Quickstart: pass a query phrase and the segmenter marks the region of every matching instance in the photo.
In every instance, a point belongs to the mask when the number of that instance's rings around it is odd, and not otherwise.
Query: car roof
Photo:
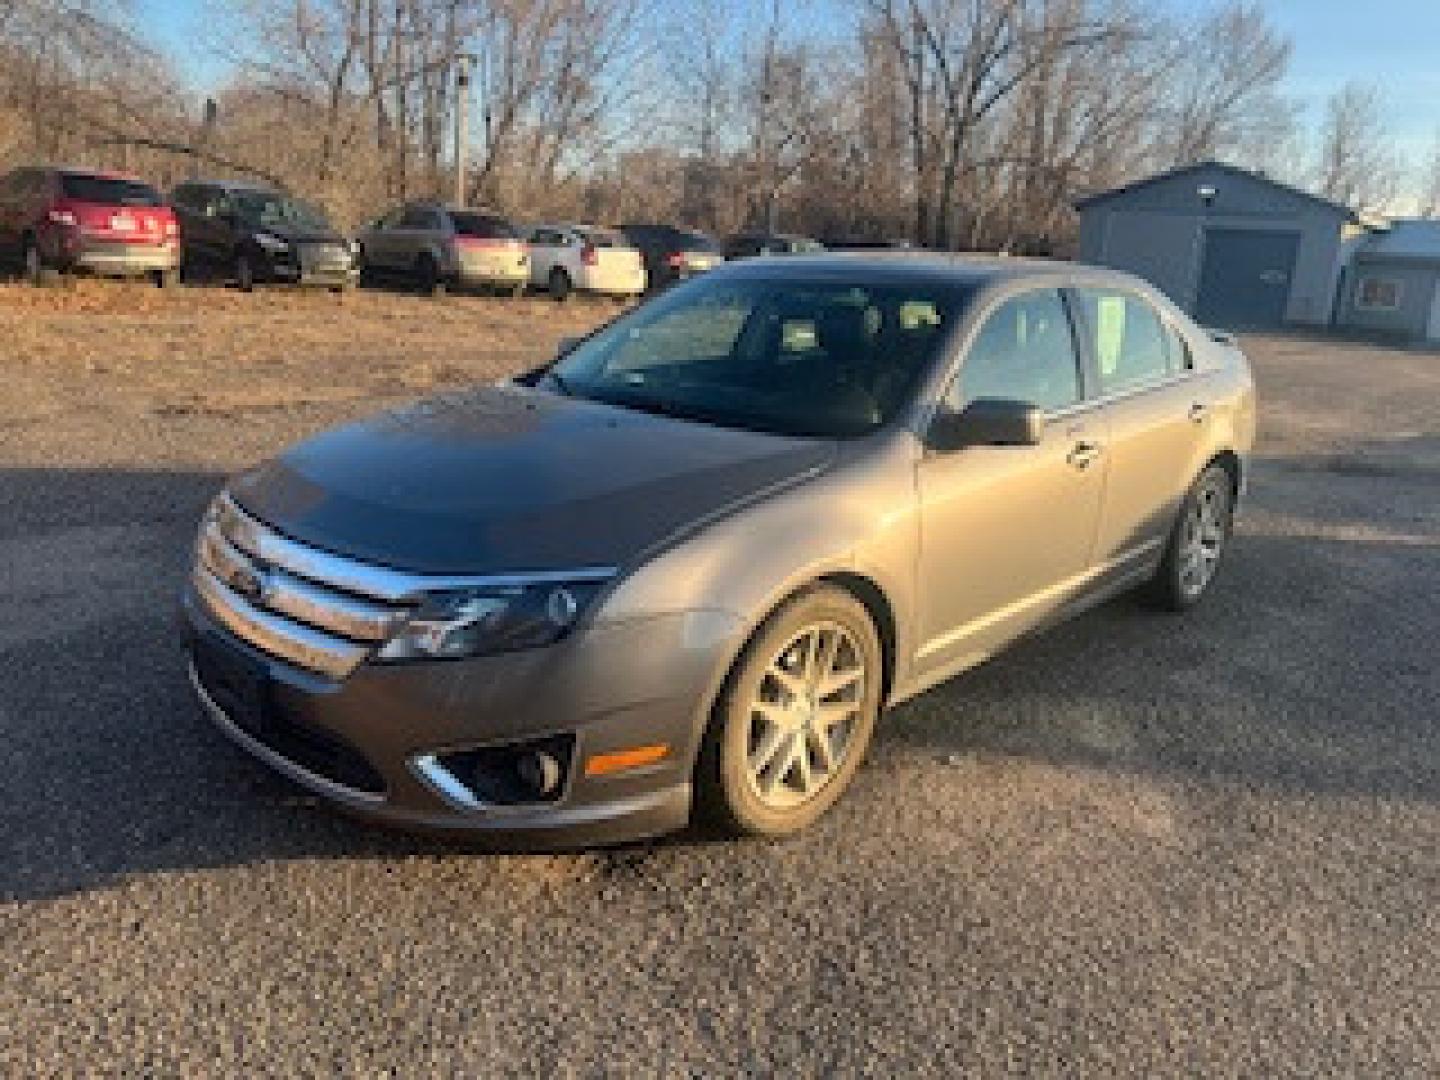
[[[19,166],[13,171],[28,170],[60,176],[81,176],[124,181],[154,186],[147,180],[137,175],[121,171],[101,169],[82,166],[56,165],[37,165],[33,166]]]
[[[175,187],[198,185],[218,188],[231,192],[251,192],[261,194],[287,195],[287,193],[274,186],[256,182],[225,180],[195,179],[182,182]]]
[[[1103,282],[1149,291],[1149,286],[1130,275],[1086,264],[1056,260],[966,253],[890,250],[865,250],[793,255],[783,260],[743,260],[726,264],[713,272],[742,277],[806,279],[843,282],[861,280],[886,284],[916,283],[985,286],[1020,280],[1055,280],[1056,286],[1076,280]]]

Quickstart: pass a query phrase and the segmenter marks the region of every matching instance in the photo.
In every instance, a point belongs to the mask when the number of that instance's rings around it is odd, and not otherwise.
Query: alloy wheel
[[[745,774],[754,795],[764,806],[779,810],[792,809],[814,798],[841,770],[852,747],[866,693],[864,652],[849,630],[837,622],[825,621],[805,626],[771,659],[749,704]]]
[[[1187,598],[1199,597],[1215,575],[1228,534],[1230,496],[1224,476],[1209,475],[1196,491],[1183,521],[1178,554],[1178,574],[1180,588]]]

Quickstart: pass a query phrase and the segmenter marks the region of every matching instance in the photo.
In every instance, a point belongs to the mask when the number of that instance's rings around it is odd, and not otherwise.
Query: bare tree
[[[1318,190],[1327,197],[1359,210],[1373,212],[1383,209],[1396,196],[1400,172],[1398,159],[1383,118],[1383,101],[1377,87],[1352,81],[1346,84],[1328,100],[1320,135],[1320,146],[1316,174]]]
[[[1275,120],[1277,88],[1286,71],[1291,53],[1291,43],[1271,26],[1260,3],[1250,0],[1234,0],[1191,23],[1175,39],[1166,79],[1167,97],[1161,112],[1165,122],[1165,155],[1171,165],[1184,165],[1219,156],[1243,143],[1250,132]]]
[[[1429,218],[1440,218],[1440,132],[1436,133],[1427,161],[1421,170],[1419,209],[1420,215]]]

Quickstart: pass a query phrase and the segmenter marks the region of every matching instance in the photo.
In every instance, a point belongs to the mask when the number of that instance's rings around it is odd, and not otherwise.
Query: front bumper
[[[333,681],[258,652],[212,619],[191,587],[184,597],[191,675],[199,700],[213,721],[235,742],[285,776],[350,812],[404,828],[463,832],[494,837],[504,846],[551,848],[614,842],[661,834],[683,827],[689,818],[691,770],[713,694],[740,628],[734,617],[711,612],[680,613],[611,624],[597,623],[550,648],[469,660],[389,665],[363,664],[344,680]],[[485,805],[461,798],[431,771],[436,756],[556,735],[574,736],[574,750],[559,798],[543,803]],[[217,662],[252,671],[264,688],[268,722],[329,750],[320,757],[298,754],[271,728],[243,722],[227,708],[226,687],[205,673]],[[587,762],[596,755],[659,743],[670,748],[663,759],[643,767],[604,775],[587,775]]]

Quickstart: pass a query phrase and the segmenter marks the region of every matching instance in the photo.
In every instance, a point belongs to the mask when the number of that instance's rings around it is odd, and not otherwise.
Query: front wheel
[[[432,256],[426,255],[419,260],[416,273],[420,292],[424,295],[434,298],[442,298],[446,292],[446,283],[439,266]]]
[[[1187,493],[1172,529],[1160,567],[1145,588],[1146,598],[1157,607],[1173,611],[1183,611],[1198,603],[1213,582],[1232,531],[1234,485],[1230,473],[1220,464],[1211,464],[1201,474]]]
[[[557,268],[550,273],[548,280],[548,291],[552,299],[558,302],[564,302],[569,299],[572,294],[572,284],[568,274],[563,270]]]
[[[250,256],[242,252],[237,257],[235,262],[234,275],[237,287],[241,291],[247,293],[253,292],[256,281],[254,266]]]
[[[792,834],[811,824],[843,794],[862,761],[880,708],[883,650],[868,611],[848,592],[825,585],[801,593],[779,608],[755,633],[730,674],[705,735],[697,765],[695,791],[697,819],[729,833],[777,837]]]

